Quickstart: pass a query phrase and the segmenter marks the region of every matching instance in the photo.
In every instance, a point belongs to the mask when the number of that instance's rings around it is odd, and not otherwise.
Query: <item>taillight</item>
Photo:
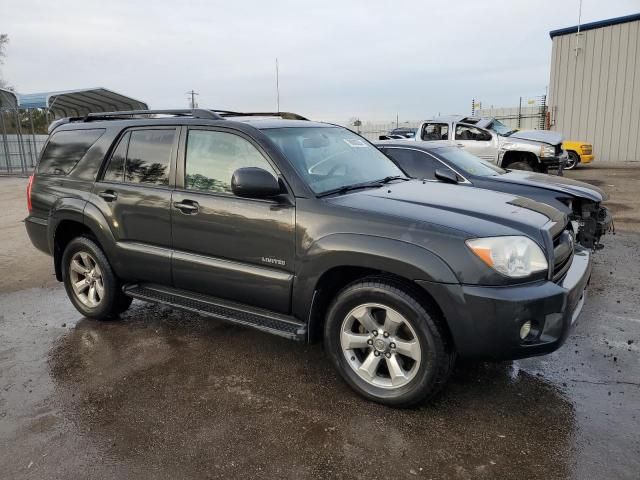
[[[31,212],[32,210],[32,203],[31,198],[32,186],[34,177],[32,174],[29,178],[27,186],[27,203],[28,211]]]

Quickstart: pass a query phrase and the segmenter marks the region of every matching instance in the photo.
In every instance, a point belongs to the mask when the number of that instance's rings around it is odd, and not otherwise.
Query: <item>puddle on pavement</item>
[[[531,478],[565,477],[574,426],[573,406],[553,386],[517,368],[516,364],[461,364],[446,391],[434,404],[411,410],[394,410],[360,399],[337,377],[318,345],[306,346],[257,332],[156,306],[136,303],[120,322],[104,323],[84,319],[54,344],[49,356],[49,368],[67,420],[111,462],[142,462],[164,472],[210,471],[213,477],[239,474],[293,477],[332,477],[353,474],[354,465],[358,465],[356,477],[370,478],[388,471],[390,476],[427,473],[436,477],[521,476]]]

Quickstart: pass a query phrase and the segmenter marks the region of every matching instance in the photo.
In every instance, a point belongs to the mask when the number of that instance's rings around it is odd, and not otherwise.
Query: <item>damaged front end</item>
[[[608,209],[597,202],[588,201],[584,199],[574,199],[572,203],[572,213],[570,216],[576,236],[576,242],[588,249],[598,250],[604,247],[600,242],[601,237],[606,233],[610,231],[615,233],[615,229],[612,216]]]

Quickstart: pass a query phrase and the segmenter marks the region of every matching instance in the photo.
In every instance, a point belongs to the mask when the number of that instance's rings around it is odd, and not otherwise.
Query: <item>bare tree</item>
[[[4,65],[4,60],[6,57],[6,47],[9,42],[9,36],[6,34],[0,34],[0,66]],[[8,86],[4,80],[2,75],[2,71],[0,68],[0,88],[7,88]]]

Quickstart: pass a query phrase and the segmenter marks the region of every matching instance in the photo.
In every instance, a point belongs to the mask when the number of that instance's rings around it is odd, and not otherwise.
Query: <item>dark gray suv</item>
[[[409,179],[404,172],[366,140],[343,127],[309,121],[295,114],[254,114],[209,110],[109,112],[56,122],[29,184],[26,228],[35,247],[52,255],[56,276],[65,286],[72,303],[84,316],[101,320],[115,318],[129,307],[132,298],[165,304],[294,339],[312,341],[322,338],[329,356],[350,386],[369,399],[396,406],[413,405],[434,394],[447,381],[456,355],[479,358],[510,359],[548,353],[561,346],[581,309],[591,270],[590,252],[574,244],[566,215],[547,205],[515,195]]]

